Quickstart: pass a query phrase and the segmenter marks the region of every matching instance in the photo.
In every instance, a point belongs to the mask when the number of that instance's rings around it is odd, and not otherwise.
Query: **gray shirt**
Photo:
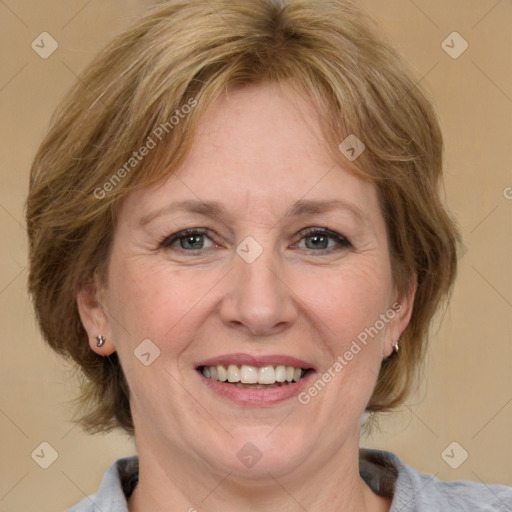
[[[393,453],[385,451],[360,448],[360,475],[374,492],[381,495],[393,497],[390,512],[512,512],[512,487],[496,484],[485,484],[466,480],[447,482],[442,481],[429,474],[421,473],[404,463]],[[105,474],[98,493],[83,500],[68,512],[128,512],[127,501],[138,481],[138,458],[134,456],[119,460],[110,467]]]

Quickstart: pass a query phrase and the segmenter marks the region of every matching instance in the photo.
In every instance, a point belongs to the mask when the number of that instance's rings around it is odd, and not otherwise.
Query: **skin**
[[[318,511],[388,511],[391,500],[375,495],[358,474],[358,452],[361,418],[373,390],[381,361],[392,352],[392,346],[409,322],[414,294],[400,298],[393,284],[385,224],[374,185],[360,179],[334,162],[322,138],[317,111],[302,96],[287,86],[256,85],[233,90],[219,99],[201,123],[192,149],[177,173],[155,187],[131,193],[120,210],[109,263],[108,286],[82,289],[77,296],[81,318],[90,338],[91,349],[105,356],[117,351],[131,389],[131,404],[140,464],[140,482],[128,504],[131,512],[174,510],[225,511],[299,510]],[[226,353],[285,354],[309,361],[320,377],[360,334],[398,301],[403,307],[368,344],[305,406],[295,398],[267,407],[241,406],[211,391],[194,367],[199,361]],[[342,199],[361,211],[361,219],[346,208],[287,217],[288,210],[298,199],[317,200]],[[168,204],[187,199],[220,202],[227,211],[227,218],[166,210]],[[186,245],[187,236],[169,247],[160,247],[161,239],[189,228],[208,228],[207,236],[194,238],[195,253]],[[160,356],[149,366],[142,365],[132,352],[147,337],[159,348]],[[253,263],[246,263],[235,250],[248,235],[254,238],[264,251]],[[327,228],[344,236],[351,245],[342,245],[333,238],[321,239],[320,248],[311,242],[319,239],[303,233],[306,228]],[[248,469],[236,455],[250,441],[263,457]],[[100,332],[108,339],[104,346],[98,349],[94,336]]]

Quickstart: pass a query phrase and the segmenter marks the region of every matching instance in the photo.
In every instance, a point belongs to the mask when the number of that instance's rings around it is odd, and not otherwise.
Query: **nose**
[[[293,292],[286,283],[282,266],[277,263],[272,255],[266,256],[271,251],[266,251],[250,264],[236,255],[235,267],[229,274],[228,291],[225,296],[220,309],[220,314],[222,322],[229,327],[238,329],[248,335],[257,336],[269,336],[278,334],[295,323],[298,315],[298,310]]]

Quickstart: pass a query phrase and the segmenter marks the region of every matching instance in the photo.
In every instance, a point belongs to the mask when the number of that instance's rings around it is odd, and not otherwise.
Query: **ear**
[[[399,296],[398,292],[395,292],[395,299],[391,305],[388,316],[391,319],[388,326],[383,351],[383,357],[389,357],[394,351],[393,345],[398,342],[400,337],[407,327],[410,321],[412,314],[415,296],[417,288],[417,277],[415,273],[410,281],[410,285],[407,292]],[[393,317],[391,318],[392,313]]]
[[[94,281],[81,286],[77,293],[76,297],[78,310],[81,321],[87,333],[90,347],[93,351],[102,356],[108,356],[115,352],[115,346],[112,340],[108,317],[99,297],[101,288],[98,284],[98,279]],[[97,336],[101,336],[105,338],[104,344],[99,348]]]

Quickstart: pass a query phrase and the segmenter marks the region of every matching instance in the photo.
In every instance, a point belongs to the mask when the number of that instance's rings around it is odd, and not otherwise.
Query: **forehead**
[[[319,111],[307,96],[285,85],[259,84],[229,90],[218,99],[200,121],[190,150],[176,173],[157,185],[137,194],[136,206],[130,198],[126,202],[147,214],[175,200],[213,201],[233,210],[239,215],[248,214],[250,208],[258,208],[279,215],[299,200],[339,200],[356,204],[363,211],[377,206],[376,190],[372,184],[361,179],[334,160],[322,134]]]

